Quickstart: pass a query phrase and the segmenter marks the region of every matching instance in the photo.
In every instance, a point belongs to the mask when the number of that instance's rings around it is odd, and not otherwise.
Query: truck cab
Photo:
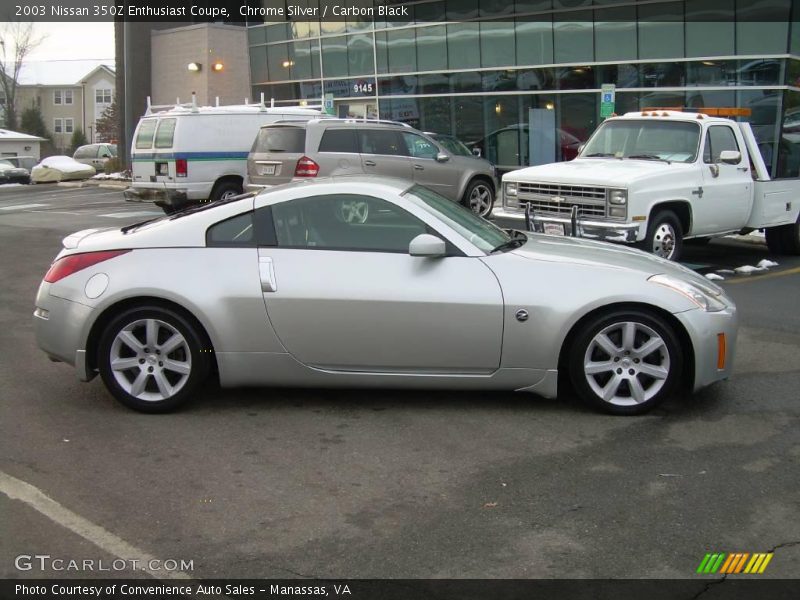
[[[549,234],[570,235],[638,245],[649,252],[673,260],[679,259],[684,239],[711,237],[766,227],[769,239],[771,227],[787,226],[796,228],[800,202],[800,179],[771,181],[749,125],[717,116],[671,110],[650,110],[607,119],[593,134],[575,160],[526,168],[510,172],[503,177],[501,210],[495,212],[495,216],[524,219],[527,210],[533,229]],[[800,250],[800,242],[787,244],[785,249],[792,253]],[[781,239],[792,237],[782,229]]]

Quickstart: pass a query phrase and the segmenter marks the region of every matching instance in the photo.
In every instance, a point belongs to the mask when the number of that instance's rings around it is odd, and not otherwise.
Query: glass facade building
[[[405,3],[409,15],[404,22],[362,18],[257,24],[248,27],[253,97],[275,98],[276,103],[319,103],[324,94],[334,95],[337,114],[407,121],[421,130],[450,134],[482,148],[486,157],[505,169],[529,164],[528,130],[529,108],[555,110],[557,160],[571,159],[600,121],[600,90],[603,83],[616,85],[616,113],[655,107],[736,107],[750,109],[749,118],[765,159],[775,177],[798,176],[800,166],[800,1],[788,0],[427,0]],[[317,0],[289,0],[288,5],[318,7]],[[354,6],[369,7],[382,3],[365,0],[349,0]]]

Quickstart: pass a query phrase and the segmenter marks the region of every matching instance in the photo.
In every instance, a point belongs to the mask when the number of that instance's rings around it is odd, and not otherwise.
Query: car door
[[[458,195],[458,188],[460,176],[460,170],[452,164],[447,153],[442,152],[438,147],[421,135],[410,132],[401,132],[407,152],[411,159],[414,181],[419,184],[430,188],[455,201],[459,200]],[[440,152],[449,158],[441,162],[436,159]]]
[[[262,289],[269,320],[286,349],[299,361],[310,366],[335,371],[431,374],[444,373],[469,374],[490,373],[499,367],[502,338],[503,301],[500,287],[493,273],[478,258],[465,256],[453,246],[449,256],[437,258],[412,257],[408,253],[408,243],[420,233],[433,232],[429,226],[392,202],[370,196],[347,194],[331,194],[294,199],[260,209],[269,210],[274,224],[276,245],[259,247]],[[366,220],[347,220],[348,205],[363,204],[369,206]]]
[[[397,177],[413,181],[413,173],[411,163],[406,151],[404,143],[399,131],[387,128],[379,129],[372,129],[364,128],[358,130],[357,134],[361,158],[362,168],[365,174],[370,174]]]
[[[702,195],[695,194],[692,200],[695,226],[691,234],[709,234],[740,229],[748,219],[752,200],[752,179],[745,154],[732,127],[725,125],[713,125],[708,128],[704,140],[702,173],[703,171]],[[738,151],[742,155],[739,163],[734,165],[723,163],[719,160],[721,151]]]

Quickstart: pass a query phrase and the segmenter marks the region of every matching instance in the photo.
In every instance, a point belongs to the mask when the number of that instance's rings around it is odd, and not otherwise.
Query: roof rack
[[[147,106],[144,116],[165,112],[179,108],[183,108],[195,113],[200,112],[201,108],[197,103],[196,93],[192,91],[191,102],[185,103],[180,103],[180,98],[176,98],[176,104],[171,104],[153,105],[151,102],[151,97],[147,95]],[[269,108],[265,103],[265,95],[261,93],[260,101],[255,103],[250,103],[248,98],[244,98],[244,104],[238,105],[220,105],[218,95],[215,99],[215,104],[212,108],[257,108],[262,111],[269,109],[279,108],[301,108],[313,110],[321,110],[323,105],[290,106],[276,107],[274,98],[270,99]]]
[[[371,119],[355,117],[342,118],[338,117],[322,117],[324,118],[313,119],[317,121],[326,121],[324,122],[336,121],[344,123],[359,123],[382,124],[398,125],[412,129],[414,127],[407,123],[399,121],[380,119]]]

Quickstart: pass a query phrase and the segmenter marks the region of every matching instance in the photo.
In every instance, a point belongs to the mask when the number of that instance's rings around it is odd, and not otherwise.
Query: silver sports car
[[[730,376],[737,329],[736,309],[720,288],[688,269],[633,249],[585,240],[502,230],[432,191],[406,181],[345,176],[276,186],[258,195],[225,200],[123,228],[85,230],[69,236],[38,290],[34,318],[38,344],[51,359],[75,365],[79,379],[89,382],[98,372],[111,393],[127,407],[150,412],[169,410],[190,399],[213,373],[222,386],[356,386],[526,391],[555,398],[559,384],[612,414],[642,414],[679,389],[693,391]]]

